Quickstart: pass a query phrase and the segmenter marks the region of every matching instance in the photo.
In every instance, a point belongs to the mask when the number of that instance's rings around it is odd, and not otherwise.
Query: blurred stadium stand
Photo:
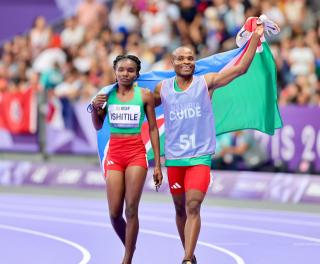
[[[62,154],[66,157],[87,156],[91,162],[96,161],[96,151],[95,132],[89,123],[85,106],[93,95],[102,87],[114,81],[112,70],[112,62],[117,54],[125,52],[139,56],[142,62],[142,71],[170,69],[170,52],[179,45],[190,45],[194,47],[199,58],[235,47],[235,34],[240,29],[247,17],[264,13],[281,26],[281,34],[268,40],[274,55],[277,66],[279,101],[285,126],[272,137],[256,132],[245,131],[241,140],[237,134],[231,134],[219,139],[219,158],[212,164],[221,169],[256,170],[320,174],[320,2],[301,0],[264,1],[218,0],[207,1],[185,0],[137,0],[97,1],[93,0],[37,1],[10,0],[0,2],[1,14],[0,23],[7,26],[0,29],[0,108],[0,145],[1,157],[13,157],[20,153],[28,153],[27,158],[46,159],[53,159]]]

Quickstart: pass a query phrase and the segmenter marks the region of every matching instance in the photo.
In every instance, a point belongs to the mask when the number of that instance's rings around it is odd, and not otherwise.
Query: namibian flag
[[[269,47],[263,36],[251,65],[246,73],[234,80],[226,86],[218,89],[213,93],[212,104],[215,117],[215,123],[217,135],[237,130],[248,129],[258,130],[273,136],[275,129],[282,128],[282,123],[277,104],[276,69],[275,63]],[[251,33],[255,28],[257,18],[249,18],[244,26],[239,32],[237,38],[237,43],[242,46],[239,48],[207,57],[196,62],[195,75],[202,75],[211,72],[219,72],[239,62],[248,46],[250,41]],[[159,71],[157,72],[142,73],[137,81],[139,86],[148,88],[154,90],[157,83],[164,79],[169,78],[175,75],[173,71]],[[97,133],[99,154],[100,160],[103,164],[107,149],[107,145],[109,137],[109,129],[105,121],[102,129]],[[157,121],[159,129],[161,145],[161,154],[163,154],[164,140],[164,123],[162,106],[156,108]],[[148,159],[152,159],[153,155],[148,130],[147,121],[142,126],[142,137],[147,149]],[[114,84],[103,88],[99,93],[107,93],[116,86]]]

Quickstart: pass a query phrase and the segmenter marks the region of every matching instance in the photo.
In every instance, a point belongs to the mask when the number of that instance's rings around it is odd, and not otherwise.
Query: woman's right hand
[[[102,109],[104,105],[108,98],[109,97],[105,94],[98,94],[94,99],[92,102],[93,107],[96,109]]]

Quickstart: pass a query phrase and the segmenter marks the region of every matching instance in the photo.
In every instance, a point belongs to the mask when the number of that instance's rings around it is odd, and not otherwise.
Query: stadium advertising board
[[[273,137],[255,131],[255,136],[261,143],[265,147],[269,149],[269,153],[272,160],[280,160],[286,162],[290,170],[295,171],[302,161],[312,162],[315,168],[319,173],[320,169],[320,124],[319,120],[320,112],[320,107],[309,107],[287,106],[280,109],[284,125],[282,129],[278,130]]]
[[[294,174],[274,173],[262,173],[243,171],[244,172],[230,171],[211,171],[212,180],[208,190],[208,196],[237,199],[246,199],[263,200],[287,203],[297,203],[301,202],[312,203],[320,203],[320,177],[305,174],[301,175]],[[105,185],[105,180],[99,167],[94,165],[69,165],[25,162],[5,161],[0,161],[0,186],[13,186],[32,185],[52,187],[61,187],[97,189],[104,191]],[[155,192],[154,184],[152,174],[153,172],[152,167],[148,172],[146,183],[144,189],[148,192]],[[170,187],[167,182],[166,169],[163,169],[164,181],[159,191],[169,195]]]

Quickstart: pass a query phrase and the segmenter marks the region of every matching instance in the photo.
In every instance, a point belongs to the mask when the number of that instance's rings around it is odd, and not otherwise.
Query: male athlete
[[[218,73],[209,73],[202,76],[195,76],[195,54],[189,47],[179,47],[172,53],[172,63],[176,76],[162,81],[158,84],[154,92],[156,106],[162,104],[164,109],[165,129],[165,154],[169,185],[176,211],[176,224],[184,250],[183,264],[197,264],[194,253],[201,226],[200,209],[209,185],[210,177],[211,156],[215,151],[215,132],[211,98],[214,90],[227,84],[237,77],[245,73],[253,60],[260,38],[265,30],[263,25],[258,19],[257,26],[252,35],[250,43],[240,63]]]

